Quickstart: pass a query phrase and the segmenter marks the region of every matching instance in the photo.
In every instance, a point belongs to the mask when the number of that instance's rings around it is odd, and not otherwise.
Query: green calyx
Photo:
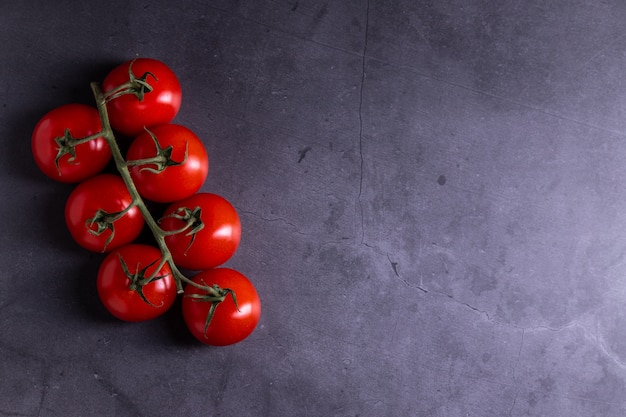
[[[139,101],[143,101],[144,95],[153,91],[153,87],[149,84],[148,79],[150,77],[154,79],[154,81],[158,81],[157,77],[152,72],[146,72],[139,77],[136,77],[132,70],[133,59],[130,64],[128,69],[129,81],[107,92],[104,97],[106,102],[113,100],[123,95],[132,94],[136,96]]]
[[[207,338],[207,334],[208,328],[213,318],[216,309],[220,303],[224,301],[227,296],[231,296],[238,312],[240,311],[237,302],[235,293],[233,290],[226,288],[222,288],[214,284],[210,287],[203,283],[206,288],[210,288],[214,291],[211,293],[202,294],[194,293],[185,295],[197,302],[206,302],[211,303],[205,322],[204,333],[204,337]]]
[[[74,138],[69,129],[65,129],[63,136],[58,137],[54,139],[57,146],[57,154],[55,158],[55,165],[60,176],[61,174],[60,165],[60,161],[65,155],[69,155],[68,164],[79,164],[76,160],[77,157],[76,152],[76,147],[82,144],[98,138],[102,136],[102,132],[82,138]]]
[[[99,236],[108,230],[111,232],[104,245],[102,251],[105,252],[107,247],[113,239],[115,234],[115,228],[114,223],[125,215],[129,210],[136,205],[132,202],[127,208],[119,212],[109,213],[102,209],[98,209],[92,218],[90,218],[85,221],[85,225],[89,233],[95,236]]]
[[[146,276],[147,270],[155,264],[156,264],[158,258],[140,270],[138,265],[135,273],[131,273],[126,263],[122,257],[118,255],[121,267],[129,280],[129,290],[137,292],[144,302],[154,307],[160,307],[160,305],[156,305],[150,302],[146,297],[143,291],[144,286],[152,282],[170,275],[168,274],[157,276],[158,272],[165,263],[161,262],[154,272],[148,276]]]
[[[74,164],[76,159],[76,152],[74,143],[75,139],[73,138],[69,129],[65,129],[64,136],[59,137],[55,138],[55,143],[56,141],[58,151],[55,160],[55,164],[60,175],[61,175],[59,163],[61,158],[66,155],[70,155],[70,156],[67,162],[70,164]]]
[[[178,234],[187,231],[184,236],[191,236],[191,240],[184,251],[185,255],[194,242],[197,233],[204,228],[204,224],[201,218],[202,211],[200,207],[198,206],[193,209],[190,209],[186,207],[181,207],[172,213],[159,219],[159,222],[166,218],[174,218],[186,223],[182,228],[166,232],[169,235]]]
[[[172,159],[173,148],[171,145],[164,148],[162,148],[156,136],[149,130],[145,128],[146,132],[150,135],[155,145],[156,151],[156,156],[144,159],[125,161],[126,166],[142,166],[139,171],[147,171],[156,174],[163,172],[166,168],[174,166],[179,166],[185,163],[188,157],[188,142],[186,145],[185,154],[182,161],[176,161]]]
[[[155,81],[159,81],[158,80],[155,75],[149,72],[144,73],[141,77],[137,78],[134,75],[131,70],[132,63],[129,67],[129,72],[130,84],[132,85],[131,92],[137,97],[139,101],[143,101],[144,94],[153,91],[153,88],[147,81],[148,76],[151,76]]]
[[[105,243],[102,250],[104,252],[114,237],[115,231],[114,222],[115,220],[110,217],[110,214],[99,208],[95,215],[91,218],[86,220],[85,223],[87,229],[89,233],[95,236],[101,236],[105,231],[110,230],[110,234]]]

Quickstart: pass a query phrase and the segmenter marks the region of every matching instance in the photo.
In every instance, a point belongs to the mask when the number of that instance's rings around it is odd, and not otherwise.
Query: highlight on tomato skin
[[[249,279],[241,273],[231,268],[216,268],[200,272],[191,280],[200,285],[211,286],[216,285],[223,289],[232,290],[232,296],[230,293],[225,296],[224,300],[217,305],[207,328],[206,323],[211,307],[211,302],[202,300],[196,297],[206,294],[203,290],[192,285],[187,285],[183,296],[182,305],[183,317],[190,332],[198,341],[211,346],[226,346],[241,342],[253,333],[261,317],[261,302],[257,290]]]
[[[149,58],[139,58],[122,63],[113,69],[105,78],[102,83],[102,89],[105,94],[113,92],[119,87],[129,82],[129,69],[137,79],[145,76],[145,81],[152,89],[142,94],[140,99],[136,94],[126,94],[120,95],[108,101],[107,106],[110,122],[113,129],[128,137],[134,137],[144,131],[144,129],[171,122],[179,112],[182,101],[182,91],[180,83],[176,75],[170,67],[160,60]]]
[[[197,193],[190,197],[173,203],[166,208],[160,220],[160,225],[165,232],[179,230],[185,226],[187,220],[179,218],[181,214],[199,209],[201,226],[194,233],[190,233],[192,229],[166,236],[165,241],[175,263],[185,269],[198,271],[216,267],[222,265],[232,257],[238,248],[241,238],[241,222],[237,212],[230,202],[223,197],[213,193]]]
[[[209,159],[205,146],[195,133],[186,127],[175,124],[163,124],[155,127],[138,135],[132,142],[126,154],[126,161],[147,161],[161,157],[166,156],[167,161],[158,161],[130,166],[129,170],[133,181],[140,195],[145,198],[154,202],[165,203],[177,201],[191,196],[201,188],[207,178],[209,169]]]
[[[96,108],[83,104],[73,103],[60,106],[48,112],[39,120],[34,129],[31,138],[31,149],[36,165],[46,176],[56,181],[67,183],[76,183],[84,180],[101,172],[111,159],[111,151],[105,137],[98,137],[75,146],[69,146],[60,154],[60,146],[56,139],[62,139],[68,134],[76,140],[98,134],[102,129],[99,114]]]
[[[75,242],[85,249],[95,252],[107,252],[132,242],[139,236],[145,224],[143,216],[137,206],[130,207],[133,201],[130,193],[121,177],[113,174],[100,174],[79,183],[70,194],[66,202],[64,213],[66,226]]]

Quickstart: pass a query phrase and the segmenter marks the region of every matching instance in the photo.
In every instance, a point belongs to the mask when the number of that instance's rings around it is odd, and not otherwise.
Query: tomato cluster
[[[136,322],[155,318],[166,312],[174,303],[177,293],[183,293],[182,314],[191,334],[207,345],[227,345],[239,342],[251,334],[260,319],[261,305],[257,291],[249,279],[239,272],[223,266],[234,254],[240,244],[241,224],[237,212],[230,202],[216,194],[201,191],[208,174],[209,158],[203,143],[190,129],[172,122],[178,113],[182,99],[181,86],[174,72],[160,60],[139,58],[120,65],[112,70],[101,84],[91,83],[97,107],[80,104],[63,105],[44,115],[34,128],[31,140],[32,151],[36,164],[49,178],[66,183],[78,183],[65,204],[65,220],[71,236],[83,249],[106,254],[97,274],[97,290],[102,303],[112,315],[122,320]],[[136,240],[147,226],[155,238],[150,245]],[[157,219],[146,202],[163,203],[167,206]],[[125,156],[115,136],[130,139]],[[199,272],[191,279],[186,277],[179,268]],[[116,168],[115,172],[106,171],[112,158]]]

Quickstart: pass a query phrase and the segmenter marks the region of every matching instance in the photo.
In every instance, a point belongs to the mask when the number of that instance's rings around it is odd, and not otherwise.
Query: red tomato
[[[167,311],[175,301],[177,294],[176,283],[169,266],[165,263],[157,272],[156,270],[162,258],[161,252],[156,248],[148,245],[138,244],[130,244],[122,247],[108,254],[100,266],[97,278],[97,291],[102,302],[108,311],[114,316],[124,321],[135,322],[148,320],[159,316]],[[144,285],[140,282],[153,276],[154,280]]]
[[[102,136],[72,147],[70,143],[63,144],[67,138],[66,133],[70,134],[72,139],[81,139],[101,132],[101,123],[98,112],[95,108],[81,104],[68,104],[54,109],[46,114],[35,126],[31,139],[32,152],[36,163],[43,173],[54,180],[67,183],[79,182],[102,171],[111,158],[111,152],[107,142]]]
[[[182,98],[181,86],[174,72],[165,64],[159,60],[146,58],[140,58],[124,63],[113,69],[105,78],[102,84],[103,93],[109,96],[107,107],[111,125],[114,129],[125,135],[133,137],[140,133],[146,128],[171,122],[175,117],[180,109]],[[133,85],[135,93],[116,95],[120,87],[128,84],[130,81]],[[149,85],[149,88],[142,87],[142,83]]]
[[[138,237],[144,225],[144,219],[138,207],[132,206],[126,213],[121,213],[131,205],[132,198],[121,177],[111,174],[101,174],[86,180],[78,185],[69,196],[65,208],[65,220],[70,233],[76,242],[85,249],[97,252],[105,252],[129,243]]]
[[[209,162],[206,150],[200,139],[190,130],[186,127],[174,124],[165,124],[153,128],[148,132],[144,132],[134,139],[127,153],[127,161],[149,160],[160,155],[163,160],[160,164],[154,163],[146,163],[130,166],[130,172],[134,183],[139,193],[147,199],[158,202],[172,202],[191,196],[201,188],[207,177],[209,168]]]
[[[226,268],[218,268],[204,271],[196,275],[192,281],[198,284],[211,287],[216,284],[223,290],[231,290],[235,297],[230,293],[226,293],[224,300],[217,305],[207,327],[207,321],[212,305],[211,301],[203,300],[202,296],[207,295],[206,291],[189,284],[185,288],[182,304],[183,317],[191,333],[201,342],[209,345],[218,346],[230,345],[241,341],[251,334],[260,320],[261,312],[261,301],[254,286],[247,277],[237,271]]]
[[[172,255],[175,264],[183,268],[194,270],[203,270],[223,264],[234,254],[239,244],[241,236],[241,225],[239,217],[234,207],[225,199],[219,195],[208,193],[198,193],[188,198],[174,203],[167,207],[160,221],[161,228],[166,231],[174,231],[183,229],[187,223],[191,226],[181,232],[173,234],[165,237],[165,241]]]

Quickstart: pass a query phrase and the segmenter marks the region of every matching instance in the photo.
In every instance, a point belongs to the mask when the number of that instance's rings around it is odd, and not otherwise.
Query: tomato
[[[97,288],[98,294],[105,308],[114,316],[122,320],[132,322],[143,321],[158,317],[167,311],[175,301],[177,294],[176,282],[171,272],[169,265],[165,264],[156,272],[162,257],[161,251],[152,246],[141,244],[130,244],[117,249],[106,256],[99,269],[97,279]],[[143,286],[141,281],[152,277],[153,280]]]
[[[218,195],[210,193],[199,193],[190,197],[171,204],[166,209],[163,216],[159,221],[163,230],[170,232],[183,229],[186,225],[190,226],[181,232],[166,236],[165,241],[172,255],[174,262],[180,267],[192,270],[202,270],[214,267],[222,264],[232,257],[238,247],[241,236],[241,225],[239,217],[234,207],[225,199]]]
[[[261,302],[255,287],[247,277],[239,272],[228,268],[218,268],[204,271],[193,277],[192,281],[198,284],[211,287],[215,285],[226,291],[224,300],[216,305],[208,326],[206,327],[212,305],[211,301],[203,300],[202,296],[207,295],[206,291],[189,284],[185,288],[182,306],[184,320],[191,333],[200,341],[208,345],[219,346],[230,345],[241,341],[251,334],[260,320],[261,312]],[[234,301],[236,297],[236,305]]]
[[[128,209],[132,202],[132,198],[124,182],[120,176],[111,174],[101,174],[86,180],[78,185],[69,196],[65,206],[65,220],[70,233],[76,242],[85,249],[97,252],[104,252],[132,242],[140,233],[144,225],[144,219],[138,207],[134,206]]]
[[[207,152],[201,140],[188,128],[175,124],[166,124],[152,128],[149,133],[145,131],[134,139],[127,153],[126,160],[130,162],[151,160],[159,155],[160,163],[144,163],[136,165],[131,164],[129,169],[134,183],[139,193],[147,199],[158,202],[172,202],[191,196],[201,188],[208,175],[209,163]]]
[[[81,104],[68,104],[53,109],[42,117],[34,128],[31,139],[31,146],[34,159],[37,165],[46,176],[58,181],[68,183],[79,182],[100,172],[108,163],[111,157],[111,152],[106,139],[100,137],[72,146],[71,142],[76,139],[80,139],[101,133],[101,123],[98,111],[93,107]],[[71,140],[67,135],[71,135]]]
[[[146,128],[171,122],[177,114],[181,106],[182,94],[180,83],[174,72],[165,64],[159,60],[146,58],[139,58],[124,63],[113,69],[103,80],[102,89],[108,100],[107,107],[111,125],[116,130],[125,135],[133,137],[142,132]],[[127,86],[131,82],[134,93],[118,95],[120,86]],[[149,87],[145,88],[146,83]]]

